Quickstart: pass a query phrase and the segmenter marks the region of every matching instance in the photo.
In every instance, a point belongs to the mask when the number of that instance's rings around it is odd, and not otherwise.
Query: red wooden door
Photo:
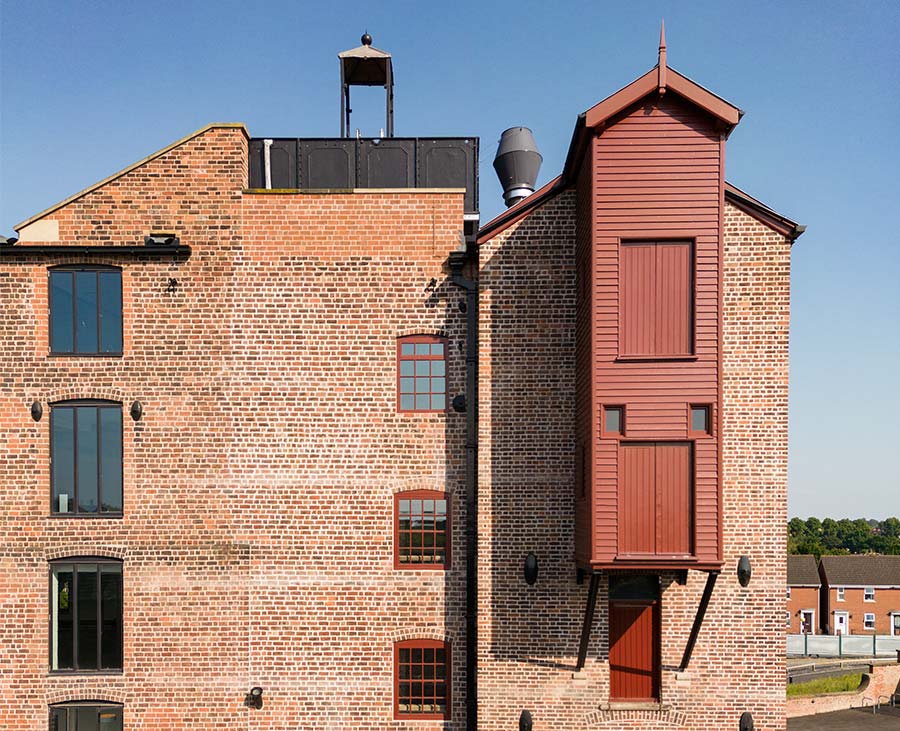
[[[620,456],[618,530],[618,554],[623,555],[645,554],[668,555],[690,555],[692,551],[693,502],[692,479],[692,446],[686,442],[623,443]]]
[[[610,700],[638,700],[659,699],[659,664],[658,601],[615,601],[610,603],[609,661],[610,665]]]
[[[687,443],[658,443],[655,449],[656,523],[655,550],[657,554],[687,555],[691,553],[692,496],[691,483],[691,445]]]

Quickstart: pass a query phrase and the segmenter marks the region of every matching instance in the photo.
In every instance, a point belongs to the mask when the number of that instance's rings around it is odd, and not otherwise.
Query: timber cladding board
[[[674,96],[647,99],[619,115],[591,142],[592,190],[593,273],[591,316],[594,384],[591,404],[580,403],[580,409],[594,414],[603,403],[625,404],[627,439],[643,440],[688,439],[686,403],[714,404],[718,403],[720,243],[723,139],[713,118]],[[624,551],[618,544],[619,441],[614,438],[602,438],[595,431],[593,443],[594,499],[593,511],[593,563],[610,567]],[[718,458],[715,439],[696,445],[692,515],[693,551],[698,562],[712,565],[720,560]],[[642,302],[656,303],[658,319],[667,325],[657,334],[642,328]],[[653,352],[676,356],[693,355],[690,359],[627,360],[627,356]],[[655,298],[643,295],[655,275],[661,279]],[[685,320],[685,300],[692,314]]]

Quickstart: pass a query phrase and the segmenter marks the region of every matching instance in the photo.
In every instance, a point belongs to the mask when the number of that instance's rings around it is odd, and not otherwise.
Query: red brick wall
[[[405,334],[442,333],[449,339],[448,369],[450,397],[464,389],[464,317],[442,267],[463,226],[462,193],[422,192],[326,195],[245,195],[246,139],[241,129],[213,129],[49,215],[60,222],[60,243],[139,244],[150,230],[175,231],[194,251],[188,260],[106,258],[124,268],[125,354],[120,358],[47,358],[47,265],[83,261],[79,256],[0,261],[4,387],[0,392],[0,652],[5,702],[0,705],[0,729],[45,729],[48,703],[81,699],[121,701],[127,729],[393,728],[393,642],[422,636],[453,641],[453,716],[456,729],[464,722],[464,646],[460,609],[464,575],[462,529],[453,536],[454,567],[450,572],[393,570],[393,494],[411,488],[449,491],[455,526],[464,526],[464,414],[398,414],[396,410],[396,338]],[[124,410],[124,518],[120,520],[49,518],[49,401],[87,396],[121,400]],[[48,673],[48,559],[80,555],[121,557],[124,562],[124,673],[54,676]],[[244,709],[243,696],[253,684],[265,687],[263,710]],[[135,398],[145,405],[142,421],[132,422],[127,409]],[[45,406],[43,421],[33,422],[28,411],[33,399]],[[444,728],[437,721],[414,723],[417,728]],[[180,282],[175,294],[165,291],[171,276]]]
[[[844,601],[837,601],[837,592],[835,587],[823,587],[822,591],[828,604],[824,609],[829,634],[833,634],[835,626],[833,612],[838,611],[849,612],[849,627],[851,635],[889,635],[892,630],[890,612],[900,612],[900,588],[875,588],[875,602],[867,602],[864,598],[864,587],[856,588],[844,587]],[[865,613],[875,614],[875,630],[865,630],[864,617]]]
[[[801,633],[801,617],[800,612],[804,610],[812,610],[814,614],[814,625],[810,633],[817,634],[821,632],[820,627],[821,623],[819,601],[819,592],[818,588],[800,587],[791,587],[791,598],[787,600],[787,611],[791,614],[790,626],[786,628],[787,633]]]
[[[725,235],[721,438],[724,564],[686,677],[675,676],[707,576],[691,571],[686,586],[677,585],[674,574],[662,574],[662,701],[669,709],[633,711],[602,709],[609,699],[607,580],[602,578],[586,667],[574,673],[588,584],[577,584],[573,560],[575,433],[575,194],[566,191],[481,247],[480,413],[479,706],[482,731],[514,728],[522,709],[531,710],[537,730],[564,728],[655,729],[662,726],[683,729],[736,728],[742,711],[752,712],[759,730],[784,730],[784,620],[789,290],[790,243],[743,213],[726,206]],[[522,578],[522,562],[528,551],[537,554],[541,570],[537,584],[529,587]],[[735,570],[740,555],[750,556],[754,576],[748,588],[739,587]]]

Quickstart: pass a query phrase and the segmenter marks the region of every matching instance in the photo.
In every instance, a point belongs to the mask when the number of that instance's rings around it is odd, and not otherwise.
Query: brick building
[[[818,634],[817,615],[819,611],[821,582],[819,577],[818,566],[815,556],[809,555],[787,555],[787,593],[786,628],[789,633]]]
[[[821,557],[819,567],[822,586],[821,597],[822,628],[826,634],[875,635],[886,635],[900,637],[900,556],[870,554],[866,555],[830,555]]]
[[[757,729],[784,730],[784,626],[789,250],[802,228],[723,180],[725,140],[740,118],[739,110],[667,67],[663,43],[657,67],[579,117],[562,175],[477,231],[477,139],[392,139],[392,59],[365,41],[342,57],[342,122],[349,131],[349,88],[357,83],[387,88],[387,138],[380,140],[253,140],[241,124],[212,124],[20,224],[18,243],[0,247],[3,354],[0,556],[3,560],[0,728],[81,731],[127,729],[396,729],[479,728],[728,729],[753,716]]]

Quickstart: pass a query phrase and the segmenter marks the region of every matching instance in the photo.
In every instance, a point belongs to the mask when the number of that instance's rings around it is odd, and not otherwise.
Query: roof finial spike
[[[662,19],[661,25],[658,64],[658,89],[661,96],[665,94],[666,86],[666,74],[667,70],[666,57],[666,47],[664,21]]]

